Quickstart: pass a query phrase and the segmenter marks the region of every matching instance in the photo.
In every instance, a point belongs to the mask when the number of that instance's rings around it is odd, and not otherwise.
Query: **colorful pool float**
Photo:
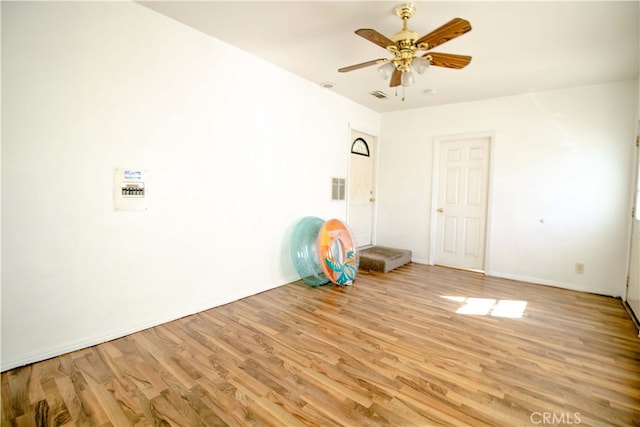
[[[324,223],[324,220],[316,217],[309,216],[302,219],[296,225],[292,234],[291,245],[291,254],[294,265],[299,275],[306,283],[314,287],[326,284],[329,280],[320,265],[317,249],[317,239],[319,231]]]
[[[330,219],[323,224],[318,232],[317,241],[317,251],[320,263],[325,276],[332,282],[339,285],[352,285],[358,270],[359,259],[354,240],[350,231],[346,224],[337,219]]]

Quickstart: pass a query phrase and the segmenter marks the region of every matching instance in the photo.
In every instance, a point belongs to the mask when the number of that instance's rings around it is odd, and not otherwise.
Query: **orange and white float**
[[[319,263],[326,277],[332,282],[339,285],[351,285],[357,275],[359,260],[354,240],[348,226],[338,219],[330,219],[323,224],[318,233],[317,240],[317,250],[319,259]]]

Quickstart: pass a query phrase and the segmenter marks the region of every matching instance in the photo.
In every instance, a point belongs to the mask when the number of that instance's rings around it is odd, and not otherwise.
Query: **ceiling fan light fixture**
[[[386,80],[389,79],[395,69],[394,63],[390,62],[385,62],[383,65],[378,68],[378,72],[382,79]]]
[[[401,85],[404,87],[408,87],[413,85],[415,81],[413,73],[409,68],[409,70],[402,72],[401,81]]]
[[[422,74],[428,69],[431,64],[429,60],[425,58],[421,57],[417,57],[413,59],[413,64],[414,68],[418,74]]]

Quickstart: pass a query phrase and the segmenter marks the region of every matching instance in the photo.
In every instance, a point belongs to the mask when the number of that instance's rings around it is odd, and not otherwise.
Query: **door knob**
[[[444,209],[443,208],[439,208],[438,207],[437,212],[442,213],[444,212]]]
[[[370,202],[374,202],[376,200],[374,198],[370,198],[369,200]]]

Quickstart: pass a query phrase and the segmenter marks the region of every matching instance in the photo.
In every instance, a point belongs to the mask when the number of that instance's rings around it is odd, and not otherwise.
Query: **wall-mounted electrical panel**
[[[146,171],[137,169],[114,169],[114,210],[146,210],[148,205],[147,190],[147,182]]]

